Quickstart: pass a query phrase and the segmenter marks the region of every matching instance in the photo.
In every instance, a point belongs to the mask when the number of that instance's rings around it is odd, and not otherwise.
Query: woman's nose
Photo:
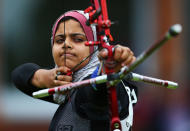
[[[64,44],[63,42],[62,48],[72,48],[71,41],[70,43],[69,39],[65,39]]]

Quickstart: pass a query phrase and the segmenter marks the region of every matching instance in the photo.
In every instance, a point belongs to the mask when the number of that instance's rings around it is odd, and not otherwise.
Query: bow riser
[[[113,63],[113,58],[114,46],[110,45],[109,42],[110,40],[113,41],[113,39],[110,33],[110,30],[111,22],[108,18],[107,5],[106,0],[101,0],[101,7],[98,0],[94,0],[94,10],[90,7],[85,10],[85,11],[89,11],[92,15],[88,16],[90,17],[89,20],[90,24],[94,24],[96,25],[97,33],[97,41],[99,42],[92,42],[94,43],[98,43],[100,49],[101,48],[107,49],[108,55],[107,60],[106,58],[105,63]],[[110,86],[109,82],[107,82],[107,86],[109,87],[108,91],[110,100],[109,99],[110,103],[111,119],[110,125],[111,131],[117,130],[121,130],[121,125],[118,113],[118,109],[117,96],[115,85]],[[104,64],[103,67],[105,71],[101,73],[111,74],[114,73],[114,69],[112,68],[110,68],[109,64]],[[99,13],[100,11],[101,9],[101,13]]]

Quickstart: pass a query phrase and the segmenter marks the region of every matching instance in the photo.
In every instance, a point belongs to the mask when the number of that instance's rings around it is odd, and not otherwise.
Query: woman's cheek
[[[53,53],[53,58],[56,65],[60,65],[60,61],[58,55],[58,54]]]

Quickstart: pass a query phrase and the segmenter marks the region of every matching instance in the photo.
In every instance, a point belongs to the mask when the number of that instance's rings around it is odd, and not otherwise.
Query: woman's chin
[[[60,64],[60,66],[65,66],[71,70],[73,70],[74,69],[76,64],[71,63],[67,62],[66,64]]]
[[[66,61],[66,65],[65,63],[62,63],[58,64],[58,67],[65,66],[74,72],[80,69],[86,65],[88,61],[84,62],[79,65],[77,65],[79,64],[74,61],[68,61],[70,60]]]

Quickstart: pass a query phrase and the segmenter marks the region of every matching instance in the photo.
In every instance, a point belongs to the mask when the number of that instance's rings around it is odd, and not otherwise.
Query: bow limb
[[[110,33],[110,29],[109,29],[111,25],[111,21],[108,19],[108,15],[107,8],[106,0],[101,0],[101,7],[98,0],[94,0],[92,3],[94,4],[94,10],[89,11],[90,15],[91,13],[89,20],[90,24],[96,23],[97,35],[97,40],[100,42],[97,42],[99,46],[99,48],[103,48],[107,49],[108,53],[108,58],[105,60],[108,62],[113,62],[113,46],[109,45],[109,41],[113,41],[113,39]],[[117,98],[117,94],[115,85],[110,86],[109,81],[107,82],[109,97],[110,104],[111,118],[110,125],[111,131],[118,130],[122,131],[121,130],[121,125],[119,117],[118,108]],[[103,67],[105,70],[106,71],[102,73],[109,74],[107,75],[114,73],[114,70],[105,64],[104,63]],[[100,12],[99,11],[101,10],[100,14],[96,12]],[[105,33],[100,33],[103,32]],[[96,15],[97,14],[99,15]]]

